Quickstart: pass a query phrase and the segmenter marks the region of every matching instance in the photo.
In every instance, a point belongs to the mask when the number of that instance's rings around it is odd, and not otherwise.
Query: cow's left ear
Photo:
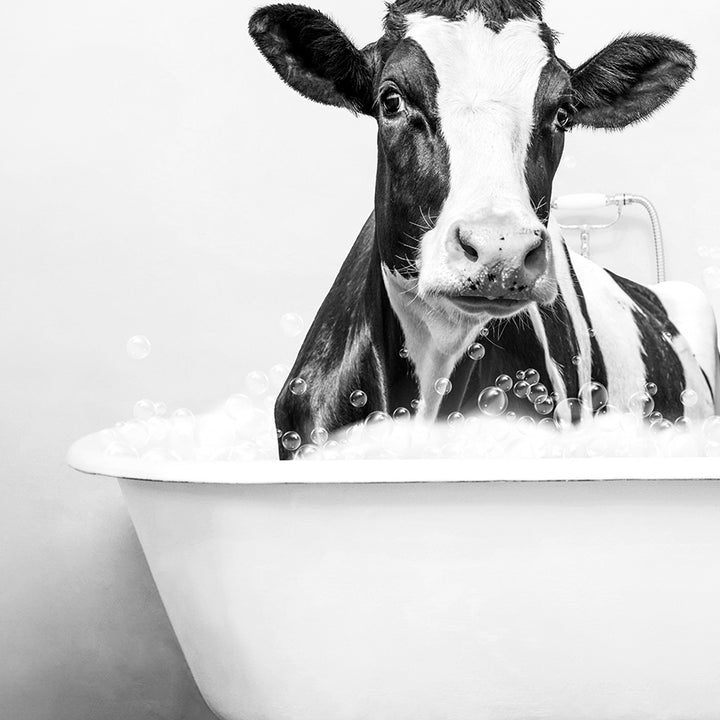
[[[321,12],[299,5],[271,5],[255,12],[250,20],[249,32],[258,48],[285,82],[306,97],[320,103],[347,108],[355,112],[371,114],[373,103],[374,55],[371,49],[359,50],[335,23]]]
[[[616,40],[571,73],[576,109],[575,124],[594,128],[619,129],[648,117],[672,98],[691,77],[696,65],[695,53],[687,45],[667,37],[651,35],[628,35]]]

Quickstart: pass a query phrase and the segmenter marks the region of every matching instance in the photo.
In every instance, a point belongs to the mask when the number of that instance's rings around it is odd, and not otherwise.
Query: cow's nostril
[[[469,243],[469,234],[463,232],[462,228],[458,226],[455,231],[457,241],[466,256],[470,261],[475,262],[478,260],[479,256],[477,250]]]
[[[527,254],[524,260],[524,268],[530,273],[539,275],[545,270],[546,262],[545,244],[541,242]]]

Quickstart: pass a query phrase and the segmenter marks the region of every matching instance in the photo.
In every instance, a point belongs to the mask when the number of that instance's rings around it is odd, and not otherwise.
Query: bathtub
[[[199,689],[215,714],[223,720],[608,720],[717,719],[720,715],[720,462],[716,460],[546,460],[529,462],[429,461],[370,461],[311,463],[148,463],[104,456],[99,435],[80,440],[70,451],[69,463],[80,471],[117,478],[169,617]]]

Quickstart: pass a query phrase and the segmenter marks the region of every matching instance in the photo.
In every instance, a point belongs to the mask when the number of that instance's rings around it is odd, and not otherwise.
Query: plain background
[[[278,317],[291,310],[310,319],[371,208],[375,161],[373,120],[312,104],[287,89],[253,49],[244,28],[255,4],[240,0],[25,0],[0,7],[0,237],[1,419],[0,544],[0,717],[16,720],[201,719],[210,717],[187,671],[114,482],[78,475],[64,466],[64,454],[73,439],[130,416],[135,401],[145,396],[201,411],[240,389],[247,371],[290,360],[297,343],[283,336]],[[699,283],[704,262],[695,251],[700,244],[717,247],[718,78],[720,74],[720,8],[711,2],[549,0],[545,19],[562,33],[559,53],[575,66],[622,31],[651,31],[671,34],[690,42],[700,55],[696,80],[651,121],[621,134],[571,133],[556,190],[643,193],[658,205],[667,239],[669,277]],[[647,222],[640,211],[631,213],[622,233],[596,238],[612,266],[638,280],[651,281],[653,269]],[[360,45],[378,37],[383,4],[319,0],[316,6],[332,13]],[[132,361],[124,350],[128,337],[147,334],[154,350],[146,361]]]

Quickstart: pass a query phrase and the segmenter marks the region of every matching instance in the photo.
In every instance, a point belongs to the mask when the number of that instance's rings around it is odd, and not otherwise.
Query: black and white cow
[[[273,5],[255,12],[249,30],[259,49],[287,83],[310,99],[374,117],[378,125],[378,162],[374,212],[363,229],[311,327],[290,376],[306,380],[309,390],[299,397],[284,388],[275,407],[278,430],[296,430],[306,443],[316,425],[332,431],[361,420],[371,412],[413,407],[419,416],[433,420],[455,411],[477,410],[477,395],[500,375],[534,367],[559,399],[575,397],[591,378],[608,388],[610,403],[621,408],[649,381],[657,384],[656,409],[672,421],[686,413],[712,415],[718,370],[716,328],[712,310],[701,292],[678,282],[647,288],[604,270],[568,250],[549,208],[553,179],[561,158],[566,132],[573,127],[619,129],[643,119],[667,102],[692,75],[696,57],[687,45],[663,36],[643,35],[622,36],[575,70],[556,55],[553,32],[543,23],[541,0],[398,0],[388,9],[383,36],[374,44],[359,50],[327,16],[300,5]],[[680,395],[688,388],[697,392],[700,401],[691,410],[684,407]],[[479,340],[487,350],[483,359],[472,360],[466,349]],[[358,409],[348,399],[354,390],[364,390],[369,402]],[[436,380],[448,377],[454,386],[447,397],[435,391]],[[511,395],[511,409],[527,415],[533,406]]]

